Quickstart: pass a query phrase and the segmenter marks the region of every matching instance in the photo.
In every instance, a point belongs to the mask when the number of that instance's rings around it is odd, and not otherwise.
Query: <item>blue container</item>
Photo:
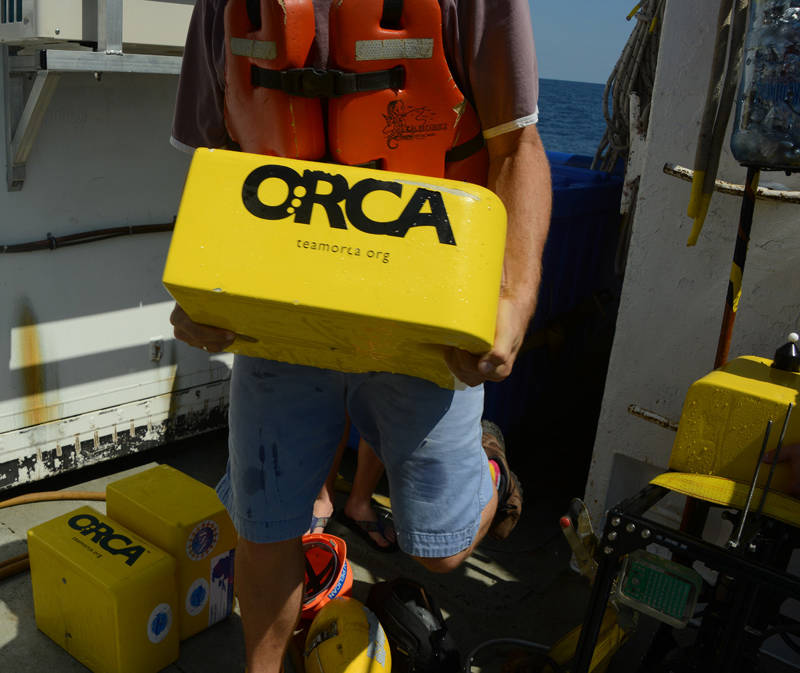
[[[528,448],[540,445],[549,427],[557,427],[556,417],[567,412],[574,414],[576,437],[591,448],[599,409],[621,285],[621,276],[615,272],[615,259],[620,233],[619,206],[624,176],[621,168],[613,174],[590,170],[591,157],[549,152],[553,188],[553,206],[550,230],[543,257],[543,271],[537,308],[525,343],[510,377],[501,383],[487,383],[484,416],[498,424],[506,436],[510,457],[531,455]],[[575,377],[584,377],[583,399],[575,399]]]
[[[544,327],[556,316],[569,312],[600,287],[611,284],[614,273],[614,259],[618,240],[619,206],[623,177],[622,172],[611,174],[590,169],[591,157],[549,152],[553,192],[553,203],[550,230],[544,253],[542,279],[536,313],[532,322],[532,330]]]

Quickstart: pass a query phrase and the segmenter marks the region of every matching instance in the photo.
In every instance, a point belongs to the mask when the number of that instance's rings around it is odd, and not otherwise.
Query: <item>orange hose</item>
[[[27,494],[0,502],[0,509],[19,505],[40,502],[68,500],[84,500],[103,501],[107,498],[105,492],[87,491],[51,491]],[[0,562],[0,580],[25,571],[30,567],[28,554],[23,554]]]
[[[5,562],[0,565],[0,580],[1,580],[19,573],[26,571],[30,565],[28,555],[25,553],[21,559],[11,562]]]
[[[38,502],[65,500],[86,500],[103,501],[107,498],[104,492],[84,491],[48,491],[28,494],[0,502],[0,509],[13,506]]]

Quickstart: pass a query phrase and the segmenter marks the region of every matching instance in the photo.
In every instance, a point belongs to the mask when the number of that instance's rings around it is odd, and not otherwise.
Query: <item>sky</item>
[[[626,17],[637,3],[637,0],[529,0],[538,60],[540,78],[588,82],[605,83],[618,59],[634,25],[635,19],[627,22]]]

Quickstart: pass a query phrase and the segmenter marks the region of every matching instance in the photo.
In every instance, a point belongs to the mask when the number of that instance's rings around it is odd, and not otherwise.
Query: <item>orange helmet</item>
[[[353,582],[352,570],[346,558],[346,545],[343,539],[325,533],[304,535],[302,539],[305,568],[305,581],[301,615],[301,619],[310,620],[327,603],[334,598],[349,595]]]

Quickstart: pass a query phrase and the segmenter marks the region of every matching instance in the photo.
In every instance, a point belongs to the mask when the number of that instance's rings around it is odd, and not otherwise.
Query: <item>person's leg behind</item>
[[[351,425],[350,420],[346,417],[344,430],[336,450],[332,464],[325,481],[316,498],[313,507],[313,511],[308,533],[323,533],[335,511],[335,485],[344,452],[348,443]]]
[[[357,463],[352,485],[343,509],[344,516],[340,518],[352,529],[369,538],[376,547],[388,551],[397,549],[394,527],[388,516],[376,511],[373,505],[372,497],[384,473],[384,466],[373,449],[364,439],[360,438],[357,453]]]

